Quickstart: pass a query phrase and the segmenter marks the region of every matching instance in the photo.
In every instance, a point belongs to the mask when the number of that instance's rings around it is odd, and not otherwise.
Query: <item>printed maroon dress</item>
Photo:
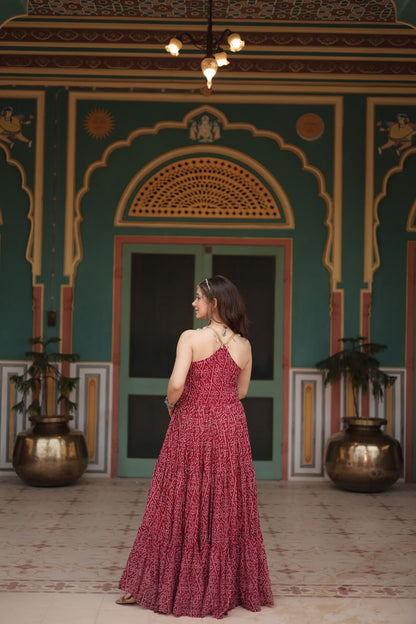
[[[120,589],[132,594],[139,604],[156,612],[181,616],[203,617],[209,615],[220,618],[239,604],[252,611],[259,611],[262,605],[273,605],[273,599],[258,513],[256,485],[244,409],[238,398],[237,381],[240,370],[224,344],[209,357],[191,364],[183,393],[173,413],[152,479],[144,516],[119,584]]]

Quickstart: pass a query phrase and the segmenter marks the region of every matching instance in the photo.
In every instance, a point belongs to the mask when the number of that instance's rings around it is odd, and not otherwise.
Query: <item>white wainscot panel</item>
[[[71,426],[82,431],[86,435],[90,456],[89,465],[86,473],[110,474],[111,429],[112,385],[112,363],[84,363],[80,362],[72,365],[71,374],[79,378],[79,381],[74,399],[77,404],[77,409]]]
[[[10,381],[11,376],[16,374],[21,375],[26,371],[27,364],[23,362],[0,362],[0,471],[7,472],[13,470],[12,463],[13,446],[17,433],[28,428],[30,424],[26,417],[13,411],[11,407],[21,399]]]
[[[90,460],[87,472],[106,475],[110,473],[111,414],[112,388],[112,365],[108,363],[78,363],[71,365],[71,375],[79,377],[79,383],[76,391],[71,397],[78,405],[74,418],[70,423],[71,428],[79,429],[85,433],[90,451]],[[0,473],[13,472],[12,459],[13,448],[17,433],[29,428],[30,424],[27,417],[16,413],[12,410],[12,406],[20,399],[9,378],[15,374],[23,374],[27,366],[26,362],[0,362]]]
[[[290,417],[289,438],[289,479],[324,478],[323,454],[326,440],[330,430],[330,392],[324,386],[322,373],[308,369],[292,369],[290,376],[290,398],[289,413]]]

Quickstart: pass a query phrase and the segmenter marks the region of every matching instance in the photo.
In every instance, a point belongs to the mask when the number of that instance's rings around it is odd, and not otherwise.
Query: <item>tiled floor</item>
[[[309,483],[265,481],[258,483],[260,512],[276,605],[254,614],[238,607],[224,620],[231,624],[240,622],[269,624],[416,624],[416,486],[399,484],[383,494],[356,494],[337,490],[328,482]],[[60,488],[33,488],[25,485],[15,476],[0,477],[0,621],[5,624],[189,624],[215,624],[214,618],[194,619],[154,614],[138,606],[118,606],[113,603],[119,594],[117,584],[143,512],[149,481],[145,479],[104,479],[83,477],[75,486]]]

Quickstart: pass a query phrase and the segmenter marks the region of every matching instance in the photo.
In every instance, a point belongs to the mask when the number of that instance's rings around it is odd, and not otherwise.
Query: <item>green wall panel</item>
[[[342,227],[343,231],[342,252],[342,280],[340,285],[344,290],[344,337],[357,336],[360,332],[360,293],[363,285],[364,201],[365,175],[365,99],[360,96],[344,97],[343,157],[343,212]]]
[[[416,156],[414,155],[406,159],[403,172],[398,173],[391,178],[388,184],[386,197],[380,202],[378,214],[380,221],[380,225],[377,231],[377,240],[380,252],[381,267],[374,274],[372,301],[371,332],[371,339],[388,345],[388,350],[380,356],[381,361],[387,365],[403,367],[405,362],[406,324],[406,284],[407,240],[416,239],[416,232],[410,233],[406,231],[407,220],[415,198]]]
[[[21,174],[15,166],[6,163],[4,150],[0,150],[0,177],[2,181],[0,185],[0,209],[2,217],[0,221],[0,359],[10,360],[24,359],[24,354],[29,348],[28,338],[32,336],[32,289],[31,266],[25,257],[30,228],[27,218],[29,210],[29,199],[26,193],[21,189],[22,183]]]

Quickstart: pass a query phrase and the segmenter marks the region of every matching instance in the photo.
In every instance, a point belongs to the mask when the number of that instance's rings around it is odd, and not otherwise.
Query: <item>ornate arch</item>
[[[316,178],[319,196],[324,200],[327,209],[324,224],[327,229],[327,236],[322,261],[330,276],[331,289],[336,289],[341,279],[341,260],[340,249],[334,250],[334,240],[340,241],[340,205],[336,216],[333,200],[327,191],[323,174],[319,169],[309,163],[303,150],[295,145],[286,143],[280,135],[273,131],[259,129],[252,124],[241,122],[229,122],[226,116],[219,110],[209,105],[202,105],[186,114],[181,121],[160,121],[152,127],[140,127],[131,132],[126,139],[117,141],[107,147],[100,159],[91,164],[85,172],[82,187],[74,197],[75,210],[73,219],[67,214],[67,225],[72,219],[72,228],[66,232],[64,270],[72,284],[76,270],[83,257],[80,227],[82,219],[81,205],[83,197],[89,190],[93,172],[97,169],[106,166],[111,155],[116,150],[131,146],[136,138],[146,135],[156,135],[164,129],[187,129],[194,118],[204,113],[216,117],[221,123],[223,130],[240,130],[247,131],[255,138],[267,138],[275,142],[281,150],[292,152],[300,161],[302,170],[309,172]],[[120,226],[125,224],[119,214],[125,209],[127,200],[132,195],[134,184],[140,180],[136,177],[129,184],[116,210],[115,223]],[[194,146],[194,154],[220,153],[225,160],[227,149],[229,159],[231,149],[216,145]],[[282,213],[286,219],[286,227],[294,227],[293,212],[290,217],[289,203],[284,200],[283,190],[280,186],[276,199],[280,197]],[[145,168],[148,174],[158,165],[159,169],[163,163],[164,154],[153,161],[150,170],[147,164]],[[331,104],[337,104],[336,113],[339,122],[342,114],[342,103],[331,97]],[[181,153],[179,151],[174,154],[176,158],[191,154],[193,150],[189,148],[181,148],[188,151]],[[75,117],[75,95],[70,99],[69,106]],[[244,155],[240,152],[234,151],[234,157],[238,154],[237,161],[241,161]],[[253,167],[255,162],[252,158],[247,168]],[[274,186],[275,194],[279,186],[275,179]],[[262,174],[266,181],[266,170],[263,166]],[[254,219],[249,227],[253,228]],[[258,227],[264,227],[265,223]],[[254,166],[254,171],[258,172]]]
[[[186,227],[186,219],[193,218],[192,227],[212,227],[216,225],[235,229],[263,227],[286,229],[294,229],[294,215],[287,196],[279,182],[258,162],[239,151],[220,146],[204,146],[202,154],[200,145],[172,150],[153,160],[138,172],[126,187],[116,211],[114,226]]]
[[[377,240],[377,230],[380,226],[380,222],[378,214],[380,204],[387,194],[388,183],[393,176],[403,172],[406,159],[416,153],[416,148],[408,148],[401,156],[398,164],[390,169],[386,174],[383,179],[381,192],[377,195],[374,201],[373,212],[373,222],[371,240],[371,252],[367,244],[365,264],[368,268],[364,277],[370,286],[375,272],[380,266],[380,255]],[[416,231],[416,198],[409,213],[406,230],[408,231]]]
[[[407,221],[406,230],[410,232],[416,232],[416,197],[409,212],[408,220]]]

